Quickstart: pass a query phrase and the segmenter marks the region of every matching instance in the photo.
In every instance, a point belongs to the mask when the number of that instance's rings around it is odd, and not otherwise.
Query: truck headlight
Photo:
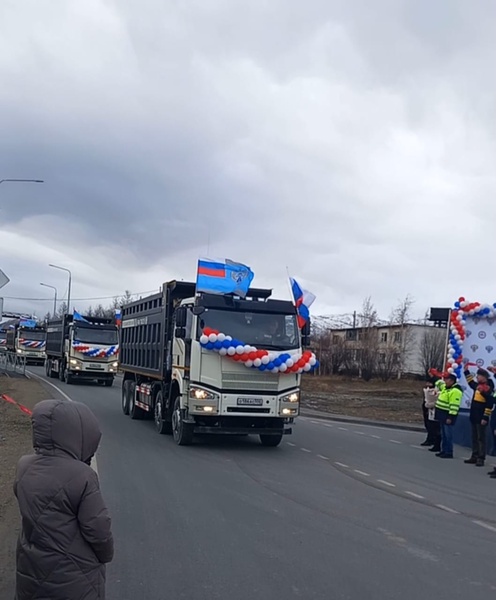
[[[24,351],[21,349],[17,349],[17,353],[22,354]]]
[[[300,396],[298,390],[287,395],[282,397],[280,401],[285,402],[295,403],[299,402]]]
[[[115,368],[119,367],[118,366],[118,362],[116,361],[112,363],[112,367]]]
[[[195,387],[191,387],[189,392],[190,398],[198,400],[214,400],[216,399],[216,395],[204,389]]]
[[[73,365],[77,365],[79,361],[75,359],[70,358],[72,359],[70,359],[70,364]]]

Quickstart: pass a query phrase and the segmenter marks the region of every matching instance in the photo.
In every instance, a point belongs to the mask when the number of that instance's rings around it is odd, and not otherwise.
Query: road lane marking
[[[330,428],[332,428],[335,426],[332,424],[328,424],[328,423],[323,426]]]
[[[368,477],[370,476],[370,474],[357,469],[354,469],[354,472],[360,475]]]
[[[376,435],[371,435],[372,438],[377,439],[381,439],[381,437]]]
[[[355,434],[360,435],[365,435],[365,433],[360,431],[354,431]]]
[[[338,427],[338,429],[344,431],[348,431],[348,428],[342,427]]]
[[[311,453],[311,450],[304,448],[300,448],[300,449],[302,452]]]
[[[329,458],[325,456],[318,454],[320,455],[316,455],[320,458],[324,460],[329,460]]]
[[[496,527],[494,527],[488,524],[481,521],[475,520],[472,521],[472,522],[477,525],[486,529],[493,532],[496,532]]]
[[[56,390],[69,402],[75,401],[54,384],[46,379],[30,371],[26,371],[31,375],[43,382],[47,384]],[[98,469],[96,456],[92,457],[91,466],[98,476]]]
[[[450,513],[453,514],[460,514],[459,512],[451,508],[441,504],[436,504],[435,506],[440,509]]]
[[[417,445],[411,444],[410,447],[415,449],[422,450],[423,450],[423,448]]]
[[[402,442],[401,441],[393,440],[388,440],[392,443],[398,444],[402,444]]]
[[[295,444],[290,442],[287,442],[285,443],[289,446],[294,447],[297,445]]]
[[[423,500],[426,498],[423,496],[410,491],[405,491],[405,495],[406,494],[417,499]]]
[[[390,482],[380,479],[378,479],[377,482],[387,486],[390,487],[396,487],[396,485]]]
[[[320,425],[321,423],[322,422],[311,420],[313,421],[309,421],[313,424],[315,424]]]
[[[349,468],[349,466],[343,463],[339,462],[336,461],[335,463],[336,465],[341,467],[344,468]]]

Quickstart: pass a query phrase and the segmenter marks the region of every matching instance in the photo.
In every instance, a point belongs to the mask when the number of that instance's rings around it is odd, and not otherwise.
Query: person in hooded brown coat
[[[105,596],[105,565],[113,559],[113,542],[110,519],[100,491],[98,477],[90,464],[100,442],[101,432],[95,417],[89,408],[84,404],[59,400],[45,400],[35,406],[32,417],[34,454],[21,457],[18,463],[14,487],[22,519],[22,527],[17,545],[16,600],[103,600]]]

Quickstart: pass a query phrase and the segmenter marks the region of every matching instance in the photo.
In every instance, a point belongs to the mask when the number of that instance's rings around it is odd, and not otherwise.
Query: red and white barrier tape
[[[32,415],[32,411],[30,409],[19,403],[9,396],[5,394],[1,394],[0,397],[3,400],[9,403],[17,406],[21,411],[30,416]]]

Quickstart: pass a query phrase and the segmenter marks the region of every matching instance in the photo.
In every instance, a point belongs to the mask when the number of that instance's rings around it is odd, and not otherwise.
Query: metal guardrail
[[[9,373],[16,373],[21,375],[25,375],[26,367],[26,357],[19,355],[14,352],[0,351],[0,372]]]

